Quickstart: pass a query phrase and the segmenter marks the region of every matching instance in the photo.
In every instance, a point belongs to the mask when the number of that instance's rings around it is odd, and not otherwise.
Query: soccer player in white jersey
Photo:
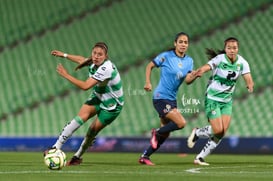
[[[206,115],[210,124],[202,128],[194,128],[188,138],[187,143],[189,148],[192,148],[195,144],[198,138],[202,137],[209,138],[208,142],[201,151],[196,157],[194,161],[195,164],[204,165],[210,165],[203,159],[207,156],[218,146],[221,140],[224,136],[228,129],[231,121],[232,107],[232,96],[234,92],[237,78],[238,79],[240,75],[242,75],[249,93],[252,93],[254,84],[250,71],[250,68],[248,63],[243,57],[238,54],[239,46],[239,40],[233,37],[230,37],[225,40],[224,45],[224,50],[216,51],[211,49],[207,49],[207,53],[210,59],[207,64],[204,65],[200,68],[197,71],[198,76],[202,76],[202,74],[211,70],[212,74],[209,80],[206,92],[205,103],[205,109]]]
[[[69,74],[65,68],[60,63],[57,67],[57,72],[63,77],[81,89],[86,90],[93,88],[93,91],[90,96],[80,109],[77,116],[73,119],[65,126],[56,142],[52,147],[53,148],[61,149],[63,145],[79,127],[83,124],[90,118],[96,116],[93,122],[92,122],[80,147],[68,163],[68,165],[79,165],[82,161],[81,155],[82,156],[89,146],[92,146],[96,136],[102,129],[114,121],[121,112],[124,102],[122,83],[119,72],[116,67],[108,58],[108,46],[103,42],[98,42],[93,46],[90,58],[86,58],[82,56],[69,54],[54,49],[51,54],[58,57],[62,57],[79,64],[76,68],[76,70],[85,66],[89,66],[89,77],[84,81],[78,79]],[[46,154],[47,150],[43,153]]]
[[[171,132],[182,129],[187,124],[184,118],[177,108],[177,92],[180,86],[184,81],[188,84],[192,83],[197,77],[194,73],[193,68],[193,60],[190,56],[186,54],[189,44],[189,37],[185,32],[180,32],[175,36],[174,43],[174,49],[167,51],[162,52],[151,61],[146,67],[146,82],[144,88],[147,91],[151,91],[152,87],[150,78],[152,69],[156,67],[161,69],[160,78],[159,82],[153,93],[153,103],[154,107],[159,114],[160,122],[160,128],[156,129],[152,129],[152,136],[150,142],[151,145],[145,150],[139,159],[139,163],[151,166],[155,164],[151,162],[150,157],[164,142],[168,137]]]

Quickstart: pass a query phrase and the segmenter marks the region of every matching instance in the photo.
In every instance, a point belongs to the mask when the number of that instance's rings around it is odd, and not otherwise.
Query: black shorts
[[[158,113],[160,115],[158,116],[164,118],[166,114],[172,110],[172,109],[177,108],[177,104],[176,100],[159,99],[153,99],[153,103],[154,107]]]

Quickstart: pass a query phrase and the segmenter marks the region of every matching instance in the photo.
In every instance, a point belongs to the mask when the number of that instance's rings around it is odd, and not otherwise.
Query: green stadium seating
[[[0,93],[1,103],[0,116],[8,114],[7,118],[0,122],[0,136],[48,136],[57,135],[67,121],[71,120],[87,97],[88,93],[80,91],[56,74],[56,65],[60,62],[74,75],[82,79],[86,78],[86,71],[73,72],[75,65],[62,59],[52,57],[49,52],[55,48],[69,52],[89,56],[92,44],[97,41],[106,41],[110,48],[110,57],[117,65],[122,72],[126,102],[122,113],[113,124],[102,131],[102,135],[131,136],[150,135],[149,130],[153,127],[158,127],[158,117],[153,108],[151,100],[151,93],[143,92],[144,74],[146,64],[154,55],[172,46],[172,40],[175,33],[182,30],[190,33],[192,39],[188,54],[195,59],[195,67],[199,67],[207,61],[204,51],[206,47],[211,48],[222,48],[224,39],[231,35],[237,36],[241,41],[240,52],[249,62],[253,70],[253,77],[257,88],[267,87],[272,84],[272,76],[267,76],[272,68],[270,56],[271,41],[270,24],[272,20],[272,5],[266,10],[257,12],[252,16],[246,17],[247,12],[254,11],[262,5],[271,1],[265,0],[250,2],[246,0],[217,1],[212,0],[206,1],[193,0],[185,2],[183,9],[178,5],[180,1],[174,1],[170,6],[171,11],[167,11],[163,0],[147,0],[132,1],[128,0],[115,3],[108,7],[103,7],[99,12],[87,14],[83,19],[74,21],[70,24],[65,24],[66,18],[80,13],[95,5],[88,7],[81,4],[79,10],[69,9],[63,17],[51,17],[53,22],[58,22],[63,25],[55,31],[48,31],[42,36],[36,36],[30,41],[26,43],[21,42],[18,46],[11,49],[5,49],[0,55],[1,65],[0,81],[7,82]],[[263,128],[262,124],[255,126],[253,118],[257,115],[257,119],[268,122],[272,116],[269,110],[272,106],[269,100],[271,88],[266,88],[266,94],[258,95],[258,99],[250,96],[246,100],[242,99],[247,93],[243,81],[239,80],[235,95],[234,118],[235,126],[231,125],[229,135],[253,136],[272,135],[267,128]],[[195,107],[202,112],[196,116],[190,113],[184,115],[189,122],[187,127],[182,131],[173,134],[177,136],[187,136],[193,127],[207,124],[206,118],[203,112],[203,97],[206,85],[206,81],[209,75],[206,75],[191,86],[183,85],[179,92],[179,98],[183,96],[199,99],[202,104]],[[5,32],[16,30],[16,32],[10,34],[13,40],[22,39],[23,35],[16,35],[20,25],[12,24],[10,30],[0,30]],[[75,134],[76,135],[83,135],[88,127],[88,123]],[[21,32],[35,34],[38,29],[31,30],[27,27]],[[40,22],[42,28],[50,28],[50,22]],[[155,87],[159,72],[153,75],[153,83]],[[264,109],[256,108],[256,104],[263,105]],[[245,17],[240,22],[236,19],[241,17]],[[54,6],[45,2],[40,2],[46,5]],[[219,15],[219,19],[215,19],[215,14]],[[179,22],[175,17],[182,17]],[[67,96],[60,96],[67,91]],[[182,107],[180,99],[177,104]],[[260,113],[254,114],[252,109]],[[20,114],[20,108],[25,109]],[[37,10],[33,11],[33,17]],[[10,44],[10,40],[4,44]],[[128,67],[129,71],[123,71]],[[33,9],[37,6],[33,4]],[[252,124],[248,124],[249,119]],[[261,120],[264,115],[265,119]]]
[[[17,0],[1,0],[1,5],[0,9],[3,16],[1,15],[0,19],[4,26],[1,26],[0,35],[4,37],[0,37],[0,47],[9,45],[17,41],[21,41],[27,39],[27,37],[32,36],[36,34],[38,35],[44,30],[52,28],[57,25],[69,21],[70,19],[78,17],[85,13],[90,11],[97,7],[101,6],[110,1],[108,0],[68,0],[70,1],[62,0],[57,1],[53,0],[23,0],[25,1]]]

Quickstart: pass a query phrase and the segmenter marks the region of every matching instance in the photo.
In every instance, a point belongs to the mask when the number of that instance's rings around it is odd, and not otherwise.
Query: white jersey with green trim
[[[232,100],[232,96],[235,89],[236,81],[239,77],[241,75],[248,73],[250,73],[250,68],[248,63],[242,56],[238,55],[237,56],[236,61],[233,63],[230,61],[226,54],[220,54],[210,60],[208,63],[212,70],[212,75],[209,80],[206,92],[206,95],[209,99],[221,102],[228,102]]]
[[[96,96],[101,102],[100,107],[107,110],[112,110],[116,108],[117,104],[122,105],[124,104],[124,97],[121,78],[117,68],[116,67],[110,60],[106,60],[98,67],[96,67],[95,64],[91,64],[89,68],[89,77],[91,77],[99,81],[99,82],[94,88],[93,96]]]

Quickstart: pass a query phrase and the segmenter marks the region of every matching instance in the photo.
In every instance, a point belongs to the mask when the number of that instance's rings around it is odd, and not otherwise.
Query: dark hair
[[[225,51],[225,47],[228,42],[237,42],[239,46],[239,40],[237,38],[233,37],[228,37],[230,38],[225,39],[224,44],[224,49],[221,50],[217,49],[219,50],[215,50],[211,48],[206,48],[206,53],[208,57],[208,59],[211,59],[217,56],[217,55],[226,53]]]
[[[233,37],[228,37],[230,38],[225,39],[224,44],[225,42],[225,47],[227,43],[230,42],[237,42],[238,46],[239,44],[239,40],[237,38]]]
[[[107,55],[108,51],[108,47],[106,43],[102,42],[97,42],[93,47],[92,49],[96,48],[94,47],[99,47],[103,49],[104,49],[104,50]]]
[[[181,35],[187,36],[188,40],[189,39],[189,35],[187,33],[183,32],[180,32],[176,34],[174,41],[176,42]]]
[[[87,58],[83,63],[82,63],[78,65],[75,69],[76,70],[81,69],[83,67],[88,66],[92,64],[92,57]],[[95,47],[99,47],[102,48],[105,52],[106,56],[108,53],[108,47],[106,43],[102,42],[98,42],[93,46],[92,51]]]
[[[225,50],[218,50],[220,49],[216,50],[215,50],[211,48],[206,48],[206,53],[209,60],[215,57],[220,54],[224,54],[225,52]]]

